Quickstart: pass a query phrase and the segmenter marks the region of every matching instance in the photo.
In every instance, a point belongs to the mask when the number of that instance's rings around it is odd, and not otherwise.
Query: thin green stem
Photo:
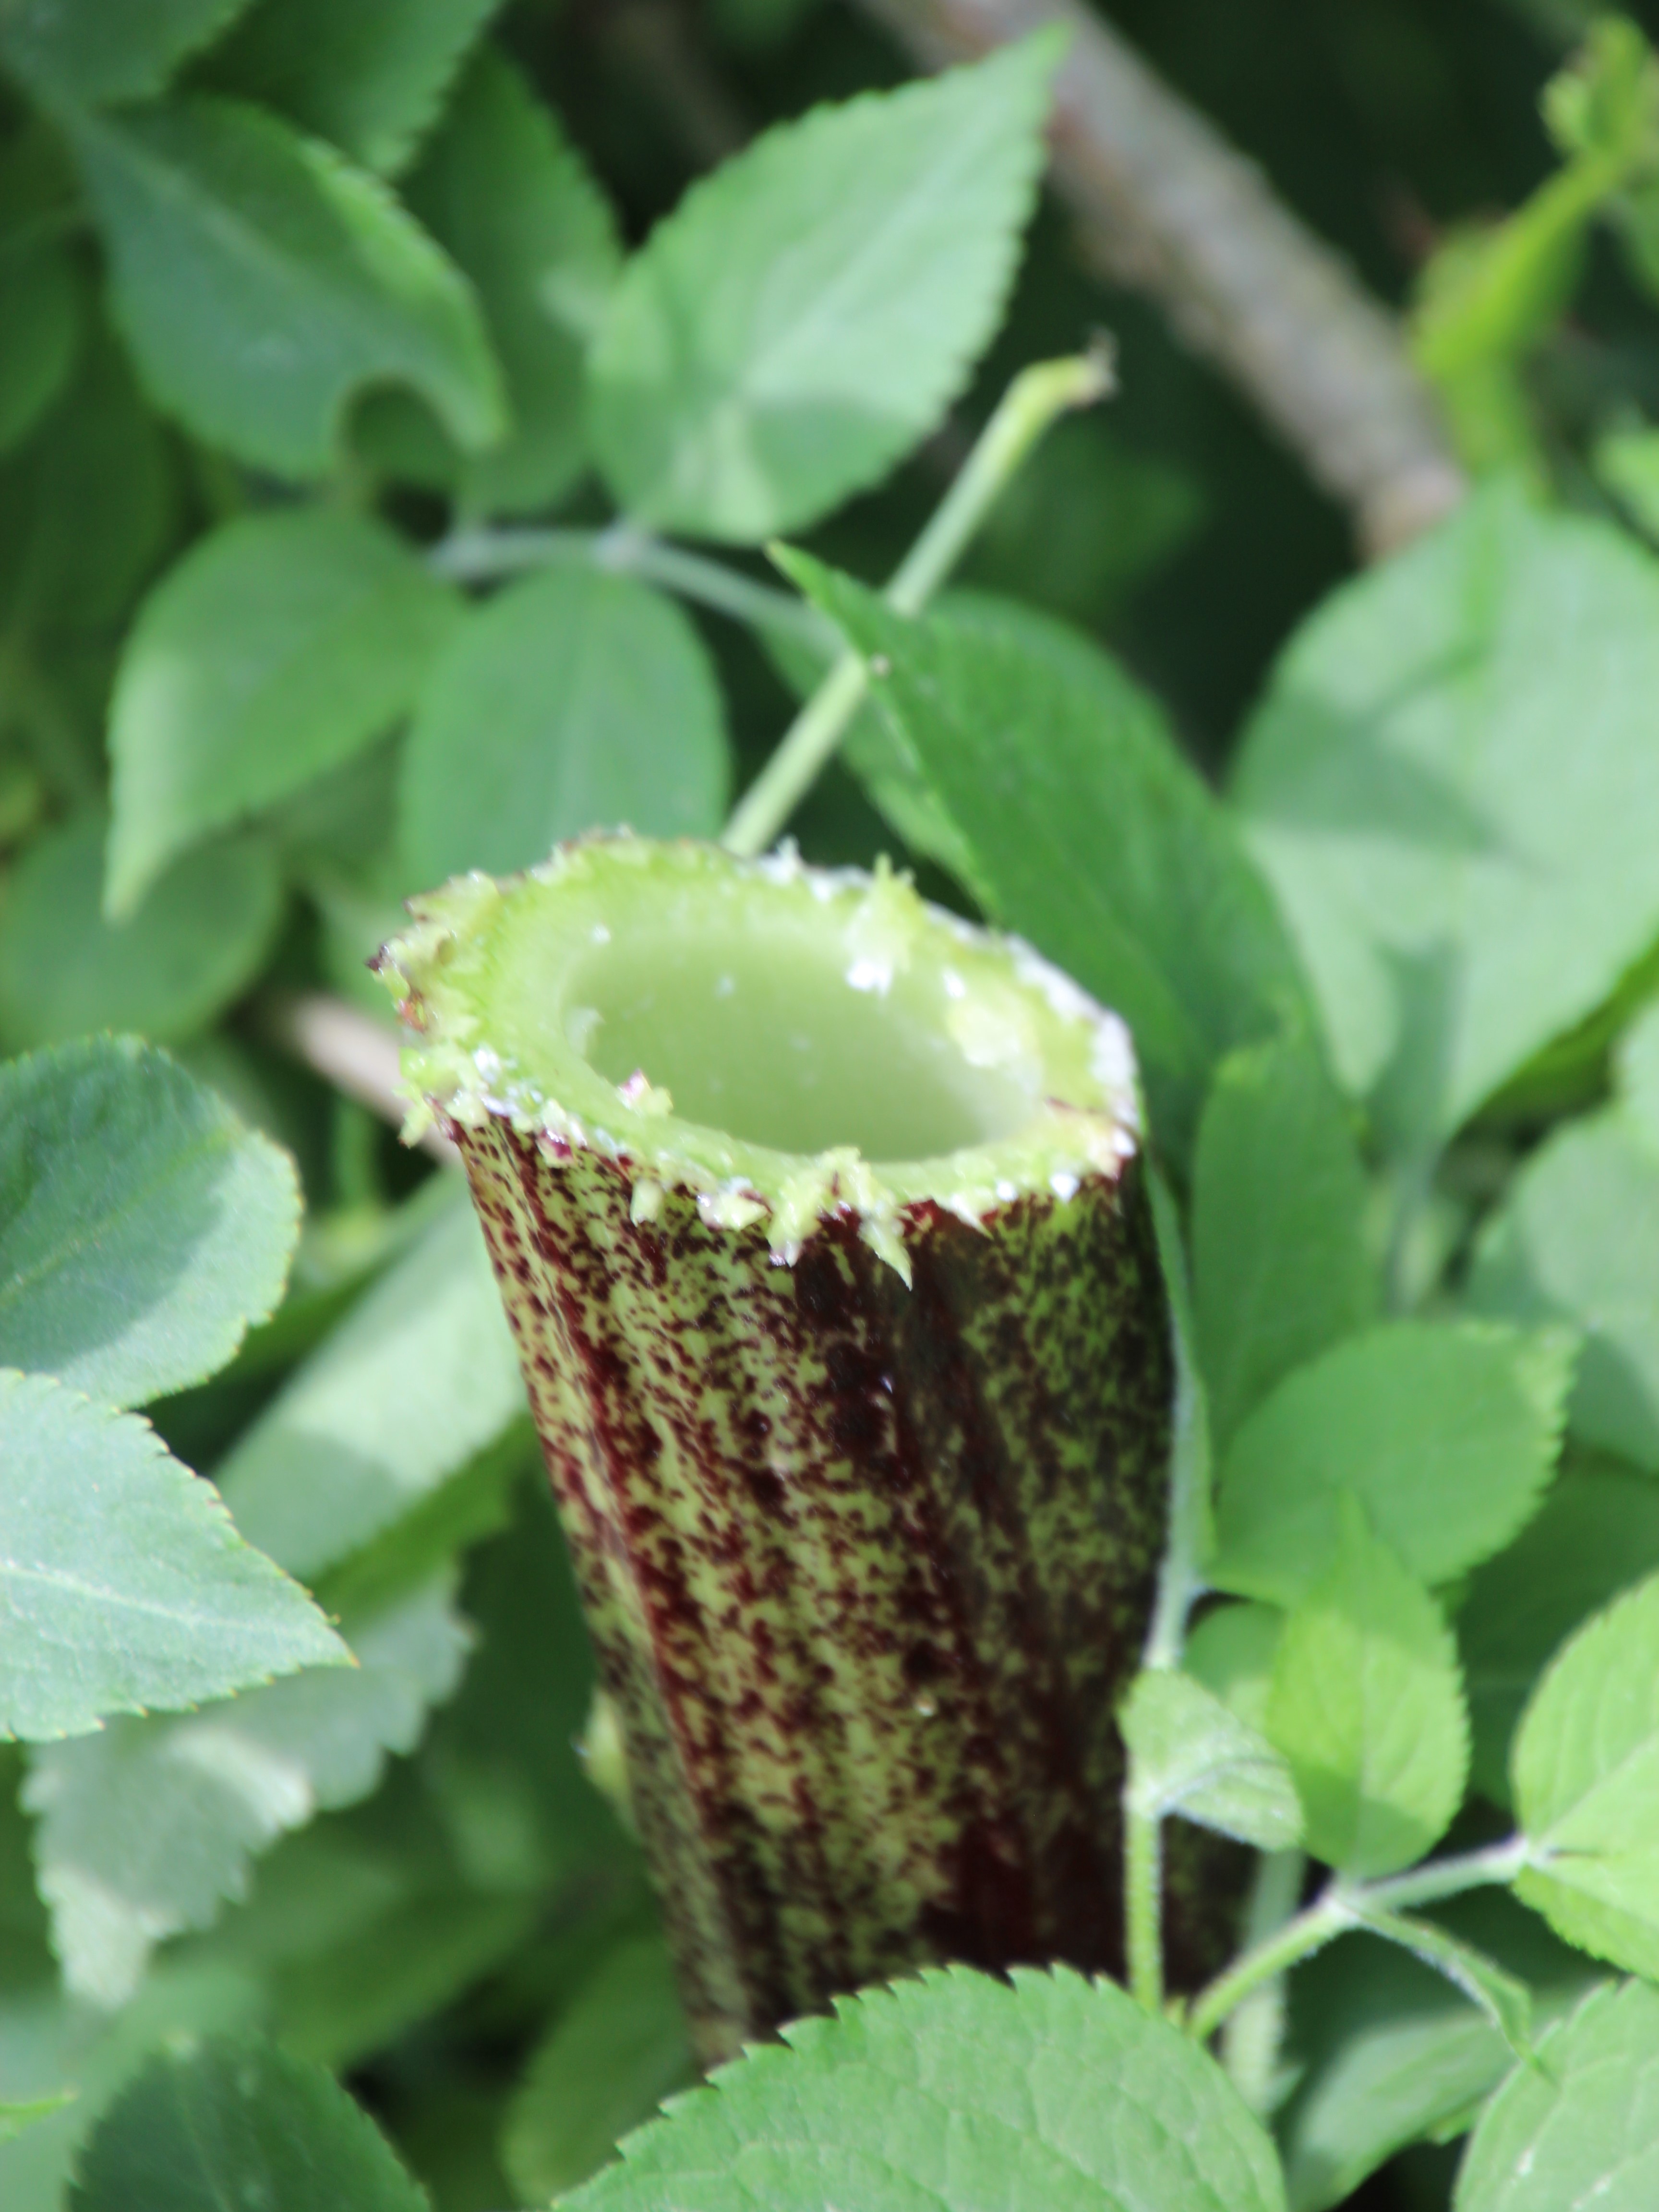
[[[1347,1930],[1363,1923],[1368,1912],[1401,1911],[1443,1900],[1478,1887],[1512,1882],[1528,1863],[1530,1848],[1526,1838],[1517,1836],[1501,1844],[1427,1864],[1406,1874],[1372,1883],[1354,1883],[1334,1878],[1318,1901],[1246,1953],[1195,1997],[1186,2021],[1188,2031],[1199,2041],[1206,2040],[1255,1989],[1273,1979]]]
[[[1147,2009],[1161,2013],[1164,2002],[1164,1975],[1162,1918],[1163,1889],[1163,1824],[1157,1815],[1136,1809],[1133,1802],[1133,1778],[1126,1796],[1125,1847],[1126,1934],[1130,1992]]]
[[[945,578],[1032,447],[1061,413],[1096,403],[1113,388],[1109,356],[1101,351],[1034,365],[1015,378],[941,504],[886,587],[886,602],[902,614],[918,614]],[[868,680],[862,660],[851,654],[842,654],[805,705],[732,815],[721,840],[729,851],[747,858],[772,844],[834,754],[865,693]]]
[[[749,626],[789,637],[828,661],[835,652],[834,633],[817,612],[793,594],[746,576],[726,564],[671,544],[624,523],[603,529],[465,527],[452,532],[429,551],[428,564],[440,574],[459,582],[485,582],[514,576],[556,562],[588,563],[611,573],[632,574]]]
[[[1250,2110],[1264,2116],[1271,2108],[1279,2064],[1286,2011],[1285,1979],[1281,1975],[1259,1985],[1237,2005],[1224,2026],[1221,2054],[1224,2069]],[[1245,1919],[1245,1941],[1252,1948],[1267,1941],[1294,1917],[1305,1873],[1306,1856],[1297,1848],[1263,1854],[1258,1860]]]
[[[1170,1449],[1168,1524],[1153,1611],[1141,1662],[1146,1670],[1168,1670],[1180,1666],[1191,1608],[1206,1588],[1200,1568],[1207,1538],[1212,1455],[1206,1394],[1192,1352],[1193,1326],[1185,1254],[1175,1200],[1156,1165],[1148,1170],[1153,1223],[1169,1304],[1175,1381]]]

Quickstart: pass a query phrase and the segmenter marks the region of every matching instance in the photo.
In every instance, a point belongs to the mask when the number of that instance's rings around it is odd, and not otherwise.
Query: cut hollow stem
[[[1165,1316],[1142,1178],[1132,1061],[1122,1026],[1025,949],[927,908],[904,882],[623,838],[583,842],[513,882],[467,878],[423,901],[382,965],[422,1040],[405,1060],[413,1090],[461,1151],[514,1329],[700,2050],[708,2059],[848,1989],[933,1960],[1049,1961],[1121,1972],[1119,1700],[1144,1638],[1164,1532],[1170,1374]]]

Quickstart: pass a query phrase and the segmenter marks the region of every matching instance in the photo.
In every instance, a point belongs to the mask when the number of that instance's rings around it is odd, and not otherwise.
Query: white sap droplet
[[[1075,1196],[1080,1187],[1079,1178],[1074,1174],[1062,1170],[1054,1172],[1050,1177],[1050,1188],[1061,1201],[1067,1201]]]
[[[596,922],[592,926],[590,934],[592,942],[601,945],[610,943],[611,937],[611,933],[608,927],[601,922]]]
[[[846,972],[846,981],[852,989],[861,992],[875,991],[884,994],[890,988],[893,972],[890,963],[866,957],[854,960]]]
[[[916,1696],[914,1701],[914,1709],[918,1715],[923,1717],[931,1717],[936,1715],[938,1709],[937,1701],[930,1696],[924,1694]]]

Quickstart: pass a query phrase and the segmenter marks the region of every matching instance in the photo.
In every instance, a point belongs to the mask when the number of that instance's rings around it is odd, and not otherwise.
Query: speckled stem
[[[1163,1539],[1170,1382],[1164,1310],[1139,1159],[1127,1142],[1100,1165],[975,1211],[926,1198],[906,1202],[876,1238],[832,1178],[817,1218],[781,1252],[765,1218],[723,1222],[705,1193],[669,1187],[614,1137],[597,1145],[472,1096],[433,1102],[463,1157],[512,1321],[607,1688],[621,1719],[634,1809],[659,1885],[699,2051],[708,2060],[846,1990],[928,1961],[963,1959],[990,1968],[1044,1960],[1121,1972],[1121,1754],[1114,1714],[1144,1639]],[[430,1018],[406,960],[401,979],[417,1018]]]

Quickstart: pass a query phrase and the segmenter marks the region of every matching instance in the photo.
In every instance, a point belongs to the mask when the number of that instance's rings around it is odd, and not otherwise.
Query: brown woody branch
[[[1363,550],[1375,555],[1401,544],[1449,510],[1464,493],[1464,479],[1391,314],[1370,295],[1340,258],[1281,204],[1257,169],[1166,86],[1109,27],[1076,0],[859,0],[927,67],[975,57],[1050,23],[1066,25],[1072,39],[1059,76],[1051,138],[1053,184],[1077,216],[1087,251],[1105,275],[1153,295],[1184,338],[1231,376],[1326,490],[1350,507]]]

